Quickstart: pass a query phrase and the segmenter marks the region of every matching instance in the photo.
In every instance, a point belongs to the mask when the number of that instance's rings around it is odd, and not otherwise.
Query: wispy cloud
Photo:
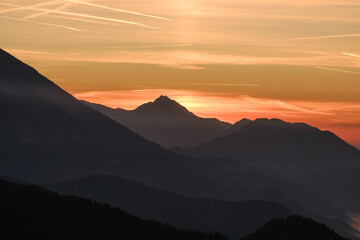
[[[178,47],[184,47],[193,46],[193,44],[188,43],[184,43],[182,44],[166,44],[152,45],[138,46],[120,47],[106,47],[106,49],[140,49],[157,48],[161,48]]]
[[[79,62],[88,63],[92,62],[103,63],[134,63],[160,65],[173,68],[184,69],[202,69],[208,65],[219,64],[242,65],[277,65],[300,66],[349,67],[358,67],[358,63],[347,57],[339,54],[337,55],[302,56],[296,57],[271,57],[251,56],[232,54],[224,54],[199,51],[174,50],[170,49],[165,51],[163,50],[142,51],[130,50],[115,50],[92,52],[84,52],[83,56],[69,57],[72,52],[63,52],[53,56],[40,56],[35,55],[27,56],[26,54],[22,54],[21,58],[25,59],[29,58],[40,61],[55,62]]]
[[[0,11],[0,15],[1,14],[13,11],[23,10],[27,10],[40,11],[41,13],[45,13],[47,14],[51,13],[63,15],[80,17],[94,19],[107,21],[114,22],[142,27],[145,28],[159,30],[163,30],[162,28],[156,27],[155,27],[137,22],[118,19],[98,16],[87,14],[64,11],[42,8],[37,7],[39,6],[38,4],[30,6],[25,6],[27,7],[17,5],[9,4],[1,4],[0,2],[0,5],[5,5],[9,6],[10,5],[14,7],[14,8],[4,10]],[[45,2],[48,4],[55,2],[53,1],[49,2]],[[35,15],[31,15],[29,16],[33,16]]]
[[[357,34],[347,34],[331,35],[318,36],[310,37],[305,37],[295,38],[292,40],[308,40],[319,39],[323,39],[340,38],[347,38],[356,37],[360,37],[360,33],[355,33]]]
[[[131,21],[117,19],[104,17],[97,16],[93,15],[78,13],[62,11],[53,10],[41,8],[30,8],[33,10],[41,11],[50,13],[54,13],[64,15],[81,17],[93,19],[103,20],[113,22],[132,25],[150,29],[162,30],[161,28],[155,27],[140,23]]]
[[[28,6],[21,6],[12,4],[4,3],[0,3],[0,5],[12,7],[14,8],[7,9],[0,11],[0,13],[4,13],[16,11],[26,10],[31,9],[37,7],[45,6],[49,6],[59,4],[64,2],[64,0],[56,0],[52,1],[49,1],[43,2],[36,4]]]
[[[113,26],[119,26],[119,24],[106,22],[97,21],[88,19],[72,17],[66,16],[52,15],[48,15],[48,17],[55,18],[57,18],[71,20],[83,22],[85,22],[97,24]]]
[[[25,19],[30,19],[35,18],[49,14],[48,12],[39,12],[41,13],[36,13],[28,15],[23,17]],[[61,11],[59,10],[64,10],[71,6],[72,5],[74,4],[72,3],[66,3],[54,9],[54,10]]]
[[[131,11],[115,8],[105,6],[91,3],[82,1],[72,0],[66,0],[70,2],[82,4],[95,7],[101,8],[114,11],[131,14],[134,15],[142,16],[146,17],[153,18],[157,19],[170,21],[170,19],[154,15],[151,15],[137,12],[133,11]]]
[[[360,55],[350,53],[342,52],[343,55],[349,56],[353,57],[360,58]]]
[[[20,18],[11,17],[5,16],[0,16],[0,18],[3,18],[13,20],[26,22],[38,24],[48,26],[56,27],[66,29],[68,30],[80,32],[85,31],[85,30],[80,29],[67,26],[55,24],[40,22],[28,20]]]
[[[355,74],[360,75],[360,72],[350,71],[348,70],[338,69],[326,67],[317,66],[319,67],[316,67],[316,68],[324,70],[334,71],[346,73]]]
[[[249,83],[205,83],[187,82],[168,82],[165,84],[172,85],[178,85],[182,86],[186,85],[197,86],[227,86],[231,87],[235,86],[246,87],[257,87],[261,86],[259,84]],[[153,84],[161,84],[161,82],[150,82]]]

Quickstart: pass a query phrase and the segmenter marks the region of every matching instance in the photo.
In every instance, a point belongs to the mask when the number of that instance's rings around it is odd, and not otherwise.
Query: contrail
[[[132,11],[125,10],[109,7],[101,5],[95,4],[92,3],[75,0],[66,0],[70,2],[77,3],[87,5],[100,8],[111,10],[119,12],[131,14],[141,16],[158,19],[169,21],[170,21],[170,19],[158,16],[146,14],[141,13]]]
[[[139,49],[154,48],[158,48],[175,47],[179,47],[192,46],[194,45],[189,43],[186,43],[182,44],[172,44],[156,45],[151,45],[141,46],[125,47],[105,47],[108,49]]]
[[[38,17],[49,14],[46,12],[39,12],[41,13],[37,13],[25,16],[26,17],[22,17],[25,19],[29,19]],[[72,5],[74,4],[72,3],[66,3],[62,5],[57,8],[53,9],[58,11],[60,10],[63,10],[67,8]]]
[[[103,17],[85,14],[78,13],[68,12],[53,10],[46,9],[40,8],[32,8],[32,10],[43,11],[51,13],[55,13],[65,15],[82,17],[87,18],[103,20],[108,21],[116,22],[120,23],[133,25],[151,29],[163,30],[160,28],[154,27],[147,25],[135,22],[123,20],[116,19]]]
[[[34,7],[27,7],[24,9],[28,9],[43,12],[50,13],[54,13],[64,15],[74,16],[88,18],[102,20],[127,24],[133,25],[150,29],[163,30],[162,28],[154,27],[148,25],[130,21],[116,19],[103,17],[96,16],[85,14],[69,12],[60,11]],[[0,11],[0,13],[2,13],[7,10],[3,10],[5,11]],[[22,8],[21,6],[17,6],[17,7]]]
[[[316,68],[324,70],[327,70],[340,72],[354,74],[360,75],[360,72],[349,71],[347,70],[338,69],[323,67],[318,66],[317,68],[316,66]]]
[[[39,3],[34,5],[26,6],[21,6],[12,4],[0,3],[0,5],[8,6],[15,7],[13,8],[0,11],[0,13],[12,12],[13,11],[25,10],[40,6],[46,6],[58,4],[64,2],[64,0],[53,0],[55,1],[51,1]]]
[[[38,4],[34,5],[35,6],[30,6],[25,7],[17,5],[0,3],[0,5],[3,5],[15,7],[17,8],[8,9],[1,11],[0,10],[0,14],[12,11],[22,10],[26,9],[43,12],[48,13],[54,13],[63,15],[76,16],[80,17],[96,19],[108,21],[116,22],[124,24],[128,24],[146,28],[150,29],[163,30],[162,28],[154,27],[148,25],[135,22],[131,21],[122,20],[110,18],[96,16],[92,15],[77,13],[68,12],[56,10],[46,9],[42,8],[34,7],[40,5]],[[62,2],[64,1],[54,0],[56,1],[51,1],[43,3],[39,3],[43,5],[45,4],[50,5],[57,3]]]
[[[360,37],[360,34],[344,34],[340,35],[327,35],[323,36],[307,37],[295,38],[292,40],[305,40],[320,39],[324,39],[339,38],[343,38],[356,37]]]
[[[119,24],[104,22],[96,21],[87,19],[71,17],[64,16],[50,15],[48,17],[58,18],[65,19],[73,20],[78,21],[87,22],[91,23],[107,25],[114,26],[120,26]]]
[[[31,23],[35,23],[37,24],[51,26],[58,27],[74,31],[86,31],[84,30],[79,29],[66,26],[62,25],[53,24],[40,22],[33,21],[20,18],[17,18],[5,16],[0,16],[2,18],[4,18],[14,20],[22,21]]]
[[[344,55],[355,57],[360,58],[360,55],[353,54],[344,52],[341,53]]]

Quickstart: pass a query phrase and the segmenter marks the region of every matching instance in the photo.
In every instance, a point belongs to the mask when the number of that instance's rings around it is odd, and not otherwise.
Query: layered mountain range
[[[351,226],[352,222],[345,214],[343,204],[333,199],[329,202],[325,191],[317,191],[322,186],[309,186],[302,176],[342,164],[348,168],[355,168],[360,163],[359,151],[331,133],[300,123],[293,124],[274,119],[242,120],[233,125],[214,119],[199,118],[168,97],[163,96],[132,111],[113,109],[79,101],[35,70],[4,51],[0,50],[0,131],[0,175],[4,178],[21,182],[36,183],[65,194],[74,194],[108,203],[121,208],[137,216],[170,223],[179,227],[193,230],[200,229],[206,232],[218,231],[236,238],[255,230],[272,218],[285,217],[291,214],[300,214],[323,222],[344,236],[355,237],[358,232]],[[299,171],[299,178],[289,178],[290,167]],[[219,221],[232,212],[238,215],[230,217],[222,225]],[[181,146],[171,150],[162,147]],[[324,179],[335,174],[322,174]]]

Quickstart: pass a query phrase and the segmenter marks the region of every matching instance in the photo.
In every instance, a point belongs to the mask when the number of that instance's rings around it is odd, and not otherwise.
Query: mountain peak
[[[153,114],[165,114],[167,115],[172,114],[170,115],[177,114],[191,114],[185,107],[181,105],[177,102],[164,95],[159,96],[154,102],[149,102],[144,104],[140,106],[133,111],[138,112]]]
[[[171,99],[167,96],[166,95],[162,95],[158,97],[154,102],[155,103],[170,103],[175,102],[175,101]]]

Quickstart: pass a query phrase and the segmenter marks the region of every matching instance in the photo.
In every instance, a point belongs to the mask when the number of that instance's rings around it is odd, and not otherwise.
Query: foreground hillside
[[[264,227],[260,229],[256,232],[242,239],[243,240],[306,240],[347,240],[340,236],[323,224],[318,223],[310,219],[299,217],[301,216],[293,216],[285,219],[276,219],[269,222]]]
[[[0,180],[0,209],[1,215],[0,222],[1,226],[0,239],[110,239],[117,239],[138,240],[142,239],[173,240],[183,239],[192,240],[225,240],[229,238],[218,234],[208,234],[201,232],[179,230],[169,225],[163,225],[154,221],[146,221],[130,215],[122,210],[103,204],[82,198],[71,196],[62,196],[34,185],[23,185]],[[278,219],[270,221],[263,227],[254,233],[241,240],[268,240],[272,239],[281,240],[346,240],[335,233],[324,225],[298,216],[294,216],[284,219]]]
[[[150,219],[171,224],[181,229],[198,230],[209,232],[219,232],[235,239],[253,232],[270,220],[275,218],[291,216],[292,214],[288,209],[277,203],[265,201],[250,201],[232,202],[221,200],[202,198],[188,198],[168,192],[155,189],[123,178],[118,176],[98,175],[94,175],[85,178],[53,184],[45,185],[47,189],[66,195],[75,195],[106,203],[120,208],[136,216],[146,219]]]
[[[147,221],[134,217],[119,209],[110,207],[110,206],[82,198],[70,196],[60,196],[53,192],[48,191],[37,186],[21,185],[0,180],[0,208],[1,216],[0,223],[1,227],[0,236],[1,239],[96,239],[120,239],[137,240],[150,239],[165,240],[174,239],[218,240],[227,238],[218,234],[207,234],[200,232],[195,232],[179,230],[169,225],[165,225],[152,221]]]

